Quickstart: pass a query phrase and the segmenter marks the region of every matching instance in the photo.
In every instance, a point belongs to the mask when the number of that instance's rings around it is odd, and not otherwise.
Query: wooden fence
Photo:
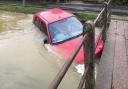
[[[87,60],[84,60],[84,63],[85,67],[83,76],[82,76],[79,84],[77,89],[94,89],[95,83],[95,79],[94,75],[95,77],[94,70],[94,53],[97,46],[99,40],[102,39],[103,39],[104,42],[106,38],[106,34],[107,28],[110,22],[111,18],[111,1],[113,0],[106,0],[108,1],[104,2],[104,7],[97,17],[94,21],[88,21],[84,24],[83,33],[83,37],[81,41],[80,42],[80,43],[74,52],[65,63],[60,70],[49,86],[48,89],[57,89],[63,78],[68,70],[70,66],[73,62],[74,59],[81,48],[83,45],[84,49],[84,58]],[[95,28],[98,27],[102,28],[98,37],[98,39],[95,44],[94,42],[95,38]],[[85,56],[86,53],[86,58]]]

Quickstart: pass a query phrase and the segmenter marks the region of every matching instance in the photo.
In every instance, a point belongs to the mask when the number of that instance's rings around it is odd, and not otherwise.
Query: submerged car
[[[45,40],[44,38],[44,43],[49,43],[54,50],[56,50],[57,53],[62,56],[65,61],[70,57],[75,50],[78,45],[80,42],[83,36],[82,34],[83,30],[83,26],[81,22],[71,13],[63,10],[61,9],[56,8],[54,9],[48,9],[44,11],[38,12],[34,15],[33,20],[33,22],[46,36]],[[74,60],[75,63],[79,63],[80,64],[84,63],[84,57],[83,46],[78,53]],[[96,48],[95,55],[96,56],[100,55],[103,49],[103,46],[104,44],[102,40],[100,40]]]

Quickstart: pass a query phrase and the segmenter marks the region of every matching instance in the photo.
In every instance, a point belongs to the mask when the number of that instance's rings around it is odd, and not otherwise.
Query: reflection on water
[[[56,56],[52,53],[46,50],[46,49],[42,43],[43,33],[42,33],[31,23],[32,15],[28,15],[19,13],[14,13],[10,12],[0,11],[0,89],[47,89],[47,88],[49,84],[56,74],[62,65],[63,62]],[[59,88],[60,89],[77,89],[77,88],[79,81],[79,75],[74,71],[76,71],[74,67],[72,65],[70,69]]]

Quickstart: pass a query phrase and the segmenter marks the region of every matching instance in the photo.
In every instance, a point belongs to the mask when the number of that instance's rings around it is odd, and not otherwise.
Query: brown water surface
[[[49,84],[52,80],[62,65],[63,63],[60,58],[54,55],[51,51],[46,49],[43,44],[42,39],[44,37],[42,32],[41,32],[33,25],[31,21],[32,19],[32,15],[28,15],[19,13],[9,12],[4,11],[0,11],[0,89],[47,89],[47,88]],[[70,69],[59,88],[60,89],[77,89],[80,77],[76,70],[72,65]],[[46,47],[50,47],[49,45]]]

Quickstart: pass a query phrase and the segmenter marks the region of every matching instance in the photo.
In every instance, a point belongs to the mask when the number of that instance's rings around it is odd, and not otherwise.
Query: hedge
[[[113,4],[122,5],[128,5],[128,0],[113,0]]]

